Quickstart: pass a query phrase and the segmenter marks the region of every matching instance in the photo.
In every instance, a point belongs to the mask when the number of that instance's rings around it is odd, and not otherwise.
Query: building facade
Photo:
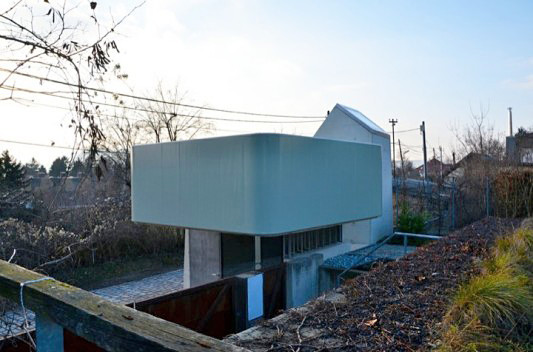
[[[185,228],[184,287],[192,287],[208,283],[222,278],[247,273],[284,264],[286,271],[285,287],[287,308],[302,305],[332,285],[321,275],[320,266],[325,259],[365,246],[392,232],[392,201],[389,138],[384,131],[373,133],[368,139],[328,138],[324,136],[306,137],[276,134],[255,134],[136,146],[132,153],[132,220],[139,222],[162,224]],[[334,130],[331,113],[324,123],[330,132]],[[356,125],[351,129],[359,136],[366,127]]]

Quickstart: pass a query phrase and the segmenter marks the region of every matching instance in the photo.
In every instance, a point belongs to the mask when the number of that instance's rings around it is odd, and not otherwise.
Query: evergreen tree
[[[527,135],[528,133],[527,129],[523,127],[519,127],[517,133],[516,132],[515,137],[519,137]]]
[[[68,160],[67,157],[63,156],[63,157],[55,159],[52,164],[50,168],[49,175],[52,176],[58,177],[60,176],[62,172],[66,172],[67,170],[67,164]]]
[[[33,159],[32,157],[31,162],[24,165],[24,171],[26,176],[37,176],[39,172],[39,169],[41,166],[34,157]]]
[[[11,156],[7,150],[5,150],[0,157],[0,187],[5,189],[10,188],[14,188],[23,186],[24,182],[24,174],[23,167],[13,158]]]
[[[85,170],[85,166],[83,162],[80,160],[78,159],[74,161],[70,169],[70,170],[69,174],[72,176],[78,176],[78,173],[81,172],[83,173]]]

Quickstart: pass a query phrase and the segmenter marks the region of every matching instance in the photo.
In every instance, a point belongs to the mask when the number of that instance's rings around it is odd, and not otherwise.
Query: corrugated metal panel
[[[226,232],[265,235],[274,235],[375,217],[381,215],[381,153],[380,146],[305,137],[275,134],[255,134],[138,146],[133,148],[132,177],[132,219],[136,221]]]

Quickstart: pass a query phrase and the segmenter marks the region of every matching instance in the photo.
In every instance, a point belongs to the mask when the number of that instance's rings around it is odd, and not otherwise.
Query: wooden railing
[[[0,295],[31,310],[36,313],[36,342],[38,352],[60,352],[65,350],[64,335],[76,335],[108,351],[247,351],[241,348],[201,334],[181,326],[119,304],[112,303],[94,294],[55,280],[13,264],[0,260]]]

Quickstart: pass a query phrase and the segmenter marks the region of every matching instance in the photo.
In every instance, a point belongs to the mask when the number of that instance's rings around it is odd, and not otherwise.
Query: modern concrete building
[[[252,272],[286,263],[286,307],[298,306],[315,297],[328,286],[328,278],[321,278],[319,267],[325,259],[364,246],[389,233],[385,233],[388,225],[383,218],[384,210],[383,192],[388,192],[388,203],[392,203],[390,190],[384,189],[383,178],[390,178],[390,157],[387,134],[383,132],[373,143],[366,141],[338,140],[275,134],[255,134],[136,146],[132,153],[132,220],[139,222],[162,224],[185,228],[185,287],[198,286],[221,278]],[[386,142],[387,153],[382,152]]]

